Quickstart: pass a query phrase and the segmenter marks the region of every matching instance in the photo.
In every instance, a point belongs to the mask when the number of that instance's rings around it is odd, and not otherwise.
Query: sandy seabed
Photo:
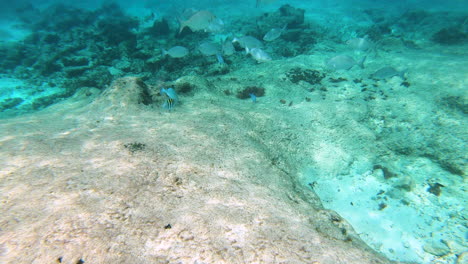
[[[188,82],[197,87],[193,94],[181,96],[181,103],[171,113],[162,108],[156,90],[134,77],[117,79],[102,94],[93,89],[83,89],[72,98],[33,114],[3,119],[0,125],[0,262],[5,263],[155,263],[317,263],[323,264],[354,263],[393,263],[369,248],[358,236],[351,226],[335,212],[324,209],[318,196],[297,177],[312,162],[325,174],[338,173],[358,153],[382,154],[385,150],[376,141],[374,133],[359,122],[369,114],[369,103],[358,98],[361,90],[346,82],[329,85],[328,92],[316,90],[313,94],[308,83],[293,84],[285,79],[284,72],[293,67],[309,68],[324,60],[311,56],[300,56],[292,60],[255,65],[256,71],[245,69],[220,77],[185,76],[175,82]],[[260,85],[266,89],[267,96],[258,98],[257,103],[224,95],[224,90],[236,91],[248,85]],[[403,93],[409,109],[418,101],[417,84],[409,88],[400,85],[400,80],[392,80],[382,83],[382,87],[394,86],[393,93]],[[146,94],[154,94],[154,102],[146,106],[142,103]],[[341,74],[351,81],[359,68]],[[423,66],[424,61],[413,61],[413,70]],[[413,80],[424,79],[420,72],[413,71]],[[391,99],[382,103],[382,109],[392,105]],[[437,85],[429,80],[420,84]],[[416,54],[408,60],[425,55]],[[278,102],[284,97],[286,104]]]

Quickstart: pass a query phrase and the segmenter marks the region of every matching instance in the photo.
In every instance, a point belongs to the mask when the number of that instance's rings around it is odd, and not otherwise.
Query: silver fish
[[[347,41],[346,40],[346,44],[350,47],[355,50],[362,51],[366,51],[370,49],[373,45],[373,42],[368,39],[366,35],[364,38],[354,38]]]
[[[374,73],[370,75],[370,78],[377,79],[387,79],[397,76],[404,80],[405,78],[405,74],[407,70],[408,69],[405,69],[401,71],[399,71],[392,67],[388,66],[387,66],[378,70]]]
[[[217,18],[211,22],[205,30],[207,32],[218,33],[223,31],[224,27],[224,23],[221,19]]]
[[[327,68],[335,70],[347,70],[351,69],[354,65],[357,65],[364,69],[364,62],[366,58],[367,57],[363,57],[359,62],[357,62],[351,57],[346,55],[339,55],[329,59],[326,63]]]
[[[266,41],[271,41],[275,40],[280,37],[282,33],[286,30],[287,25],[286,25],[282,28],[273,28],[264,35],[263,40]]]
[[[188,49],[182,46],[175,46],[173,47],[166,51],[167,50],[163,50],[163,56],[167,55],[173,58],[181,58],[189,54],[189,53]]]
[[[211,42],[202,42],[204,43],[200,44],[198,48],[201,53],[206,56],[210,56],[220,54],[221,52],[221,45]]]
[[[194,12],[194,10],[190,10],[190,13],[187,14],[188,18],[185,20],[179,19],[180,26],[179,33],[186,27],[189,27],[193,31],[210,31],[214,29],[218,30],[223,24],[221,20],[217,19],[215,15],[208,11],[204,10]]]
[[[233,47],[232,42],[227,39],[223,42],[222,48],[223,54],[228,56],[234,54],[235,50],[234,45]]]
[[[264,62],[271,61],[272,59],[266,52],[259,48],[251,48],[253,49],[246,48],[246,52],[252,56],[257,62]]]
[[[232,43],[238,42],[241,47],[246,49],[247,48],[251,49],[256,48],[261,48],[263,47],[263,43],[261,41],[254,37],[250,36],[241,36],[243,37],[235,38],[233,39]]]

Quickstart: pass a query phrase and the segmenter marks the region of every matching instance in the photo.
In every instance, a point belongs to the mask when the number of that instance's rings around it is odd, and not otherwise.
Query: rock
[[[444,28],[433,34],[431,40],[437,43],[441,44],[450,45],[454,45],[467,43],[468,39],[468,34],[465,33],[461,31],[457,28],[452,27],[450,28]]]
[[[468,251],[467,251],[465,252],[464,252],[459,255],[458,256],[456,262],[456,264],[464,264],[468,263]]]
[[[153,102],[148,86],[140,79],[136,77],[124,77],[116,80],[108,87],[96,101],[95,103],[99,105],[107,105],[107,109],[114,109],[120,111],[126,111],[130,108],[138,107],[139,104],[148,105]]]
[[[435,256],[443,256],[448,254],[449,252],[450,254],[450,248],[445,244],[441,241],[440,240],[438,241],[433,241],[428,243],[423,246],[424,251]]]
[[[83,56],[74,56],[72,57],[66,57],[61,60],[64,66],[68,67],[79,66],[87,66],[89,65],[89,61],[87,57]]]
[[[169,25],[166,19],[163,18],[163,19],[155,21],[154,20],[153,26],[149,29],[149,33],[157,37],[166,35],[170,33],[170,30]]]
[[[6,110],[6,109],[10,109],[15,107],[22,103],[24,100],[21,98],[8,98],[0,102],[0,112]]]
[[[288,4],[284,5],[279,8],[280,15],[283,17],[287,17],[288,19],[288,27],[292,27],[293,28],[296,26],[303,24],[304,20],[304,15],[305,11],[304,9],[296,8],[293,7]]]

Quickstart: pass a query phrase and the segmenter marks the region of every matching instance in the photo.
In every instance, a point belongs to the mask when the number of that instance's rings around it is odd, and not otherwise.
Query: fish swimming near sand
[[[286,30],[287,25],[286,25],[282,28],[273,28],[269,31],[267,32],[263,38],[264,41],[271,41],[275,40],[280,37],[282,33]]]
[[[189,53],[188,49],[182,46],[175,46],[167,50],[163,50],[162,55],[165,56],[167,55],[173,58],[180,58],[184,57],[189,54]]]
[[[222,46],[219,44],[211,42],[204,42],[200,44],[198,48],[201,53],[206,56],[213,56],[215,55],[218,61],[218,63],[223,64],[225,63],[223,58],[222,57],[221,52],[222,54]]]
[[[405,74],[407,71],[407,69],[406,69],[399,71],[392,67],[388,66],[387,66],[378,70],[374,73],[370,75],[370,78],[375,79],[381,80],[388,79],[393,78],[391,77],[397,76],[404,80],[405,80]]]
[[[224,28],[224,23],[220,18],[216,18],[216,19],[212,21],[209,25],[204,31],[208,32],[217,33],[222,32]]]
[[[364,68],[364,64],[366,57],[363,57],[360,61],[356,62],[352,57],[345,55],[338,55],[326,61],[326,67],[333,70],[347,70],[351,69],[354,65],[358,65],[359,67]]]
[[[271,61],[272,59],[266,52],[259,48],[251,48],[253,49],[246,48],[246,52],[252,56],[257,62],[264,62]]]
[[[162,88],[160,92],[163,96],[165,94],[167,97],[162,106],[162,107],[166,109],[171,110],[175,107],[179,100],[177,95],[174,89],[172,88],[167,88],[169,89],[163,88]]]
[[[240,46],[245,49],[261,48],[263,47],[263,43],[261,41],[254,37],[250,36],[241,36],[243,37],[235,38],[232,41],[232,43],[239,43]]]
[[[234,54],[235,50],[234,46],[233,46],[232,42],[227,39],[223,42],[222,46],[222,50],[223,54],[229,56],[233,54]]]
[[[367,35],[363,38],[354,38],[347,41],[346,42],[347,45],[353,49],[359,51],[366,51],[370,49],[374,46],[374,43],[370,40],[369,40]]]
[[[220,29],[218,28],[222,23],[221,19],[217,19],[215,15],[209,11],[205,10],[193,12],[186,20],[179,19],[180,26],[179,33],[186,27],[190,28],[193,32],[200,31],[209,31],[209,32]]]
[[[198,48],[201,53],[206,56],[210,56],[218,54],[222,53],[221,52],[221,45],[211,42],[207,41],[202,43],[201,43]]]
[[[255,103],[256,103],[257,99],[257,96],[253,93],[249,93],[249,95],[251,99],[252,102]]]

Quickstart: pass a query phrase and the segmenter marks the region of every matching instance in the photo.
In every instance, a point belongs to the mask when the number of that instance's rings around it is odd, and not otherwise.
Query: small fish
[[[253,49],[246,48],[246,52],[252,56],[257,62],[264,62],[271,61],[272,59],[266,52],[259,48],[251,48]]]
[[[263,38],[264,41],[268,41],[269,42],[275,40],[280,37],[282,33],[286,30],[287,25],[286,25],[282,28],[273,28],[269,31],[267,32]]]
[[[370,49],[375,44],[370,40],[369,40],[367,35],[363,38],[354,38],[347,41],[346,42],[347,45],[353,49],[359,51],[366,51]]]
[[[163,56],[169,55],[170,57],[175,58],[181,58],[189,54],[189,53],[188,49],[182,46],[175,46],[173,47],[166,51],[167,50],[163,50]]]
[[[401,70],[403,71],[398,71],[394,68],[389,66],[387,66],[378,70],[374,73],[370,75],[370,78],[377,79],[387,79],[397,76],[404,80],[405,80],[405,74],[407,71],[407,69]]]
[[[197,11],[191,10],[191,15],[187,18],[189,19],[183,20],[179,19],[180,26],[179,33],[186,27],[190,28],[193,32],[200,31],[209,31],[214,29],[218,25],[222,23],[222,21],[221,20],[217,20],[216,16],[209,11],[205,10]]]
[[[357,65],[364,69],[364,64],[366,57],[364,57],[358,62],[357,62],[352,58],[350,56],[344,55],[339,55],[329,59],[326,63],[327,68],[335,70],[347,70],[351,69],[354,65]]]
[[[172,110],[175,106],[176,102],[175,100],[171,98],[167,98],[164,103],[163,106],[163,108],[170,110]]]
[[[160,92],[161,94],[165,94],[167,97],[162,106],[164,108],[170,110],[172,110],[178,102],[179,100],[177,95],[174,89],[172,88],[167,88],[169,89],[162,88]]]
[[[221,54],[216,54],[216,57],[219,64],[226,64]]]
[[[257,97],[254,93],[249,93],[249,95],[253,103],[256,103]]]
[[[261,48],[263,47],[263,43],[261,41],[254,37],[250,36],[241,36],[243,37],[235,38],[232,41],[232,43],[236,43],[237,41],[241,47],[246,49],[247,48],[251,49],[256,48]]]

